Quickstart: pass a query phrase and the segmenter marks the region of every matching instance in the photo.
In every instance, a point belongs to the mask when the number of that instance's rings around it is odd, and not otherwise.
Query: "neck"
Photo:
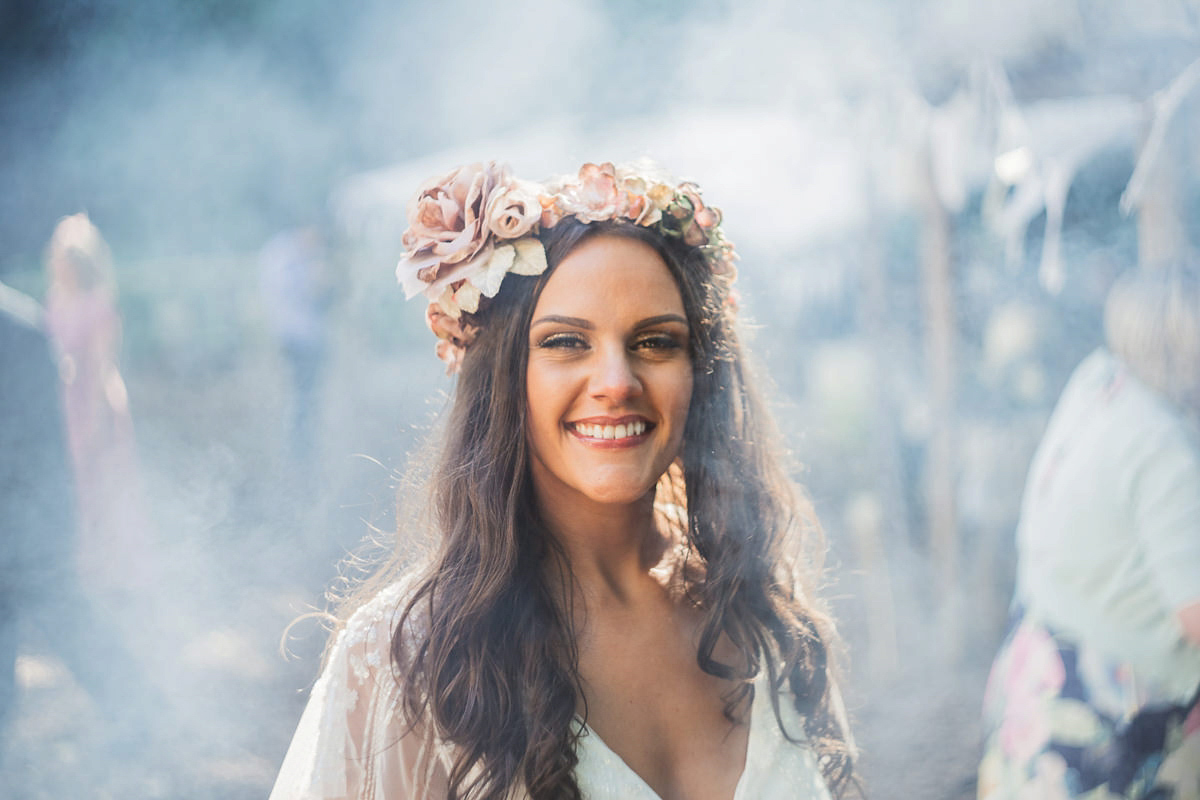
[[[619,506],[555,503],[540,501],[539,509],[545,524],[561,546],[575,581],[574,593],[589,606],[615,604],[632,604],[645,590],[661,589],[662,581],[651,573],[661,562],[671,543],[668,537],[657,528],[653,506],[654,491],[632,504]]]

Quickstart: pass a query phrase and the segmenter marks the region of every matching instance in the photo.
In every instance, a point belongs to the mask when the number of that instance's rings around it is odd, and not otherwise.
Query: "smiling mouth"
[[[578,435],[585,438],[617,441],[637,438],[645,434],[651,426],[644,420],[632,420],[626,423],[611,425],[605,425],[583,422],[567,424],[569,428]]]

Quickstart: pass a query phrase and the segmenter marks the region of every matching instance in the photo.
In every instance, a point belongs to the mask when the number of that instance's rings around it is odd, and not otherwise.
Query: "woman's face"
[[[564,258],[548,280],[535,307],[530,328],[527,378],[528,438],[532,453],[532,476],[540,503],[553,509],[579,509],[581,504],[631,504],[645,497],[679,452],[691,397],[693,379],[689,346],[689,327],[679,289],[661,256],[645,242],[614,235],[599,235],[585,240]]]

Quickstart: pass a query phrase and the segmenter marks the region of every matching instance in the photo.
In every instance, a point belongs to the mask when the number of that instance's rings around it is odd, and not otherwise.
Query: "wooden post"
[[[959,607],[960,599],[958,567],[959,553],[956,484],[957,465],[955,456],[958,445],[956,411],[957,359],[957,334],[952,255],[952,224],[950,216],[936,191],[928,139],[918,152],[920,196],[922,210],[921,263],[926,369],[932,427],[929,438],[925,473],[930,555],[938,592],[939,615],[946,655],[951,662],[958,660],[961,647],[963,622]]]
[[[883,233],[877,221],[884,215],[878,207],[873,180],[869,178],[865,193],[869,204],[865,235],[861,253],[862,297],[859,309],[860,323],[869,343],[874,387],[871,448],[875,474],[875,486],[871,497],[856,497],[846,515],[860,569],[867,579],[864,589],[868,636],[867,655],[868,669],[875,681],[893,678],[899,666],[899,649],[897,636],[895,582],[892,575],[887,542],[908,541],[908,510],[903,491],[903,479],[897,427],[899,412],[892,401],[894,381],[888,351],[889,342],[893,341],[888,302],[889,292],[886,254],[883,247]]]
[[[1149,268],[1185,258],[1191,251],[1185,219],[1180,176],[1185,173],[1182,166],[1186,161],[1182,131],[1186,126],[1183,119],[1177,117],[1164,137],[1160,151],[1146,175],[1146,181],[1137,214],[1137,226],[1139,265]]]

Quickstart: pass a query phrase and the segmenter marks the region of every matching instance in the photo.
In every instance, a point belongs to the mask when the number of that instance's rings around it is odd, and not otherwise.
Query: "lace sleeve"
[[[324,671],[315,684],[271,794],[269,800],[415,800],[446,795],[445,778],[451,758],[446,746],[434,739],[429,727],[419,723],[410,729],[402,715],[398,686],[391,668],[389,651],[392,631],[406,592],[401,584],[393,584],[352,615],[336,638]]]

